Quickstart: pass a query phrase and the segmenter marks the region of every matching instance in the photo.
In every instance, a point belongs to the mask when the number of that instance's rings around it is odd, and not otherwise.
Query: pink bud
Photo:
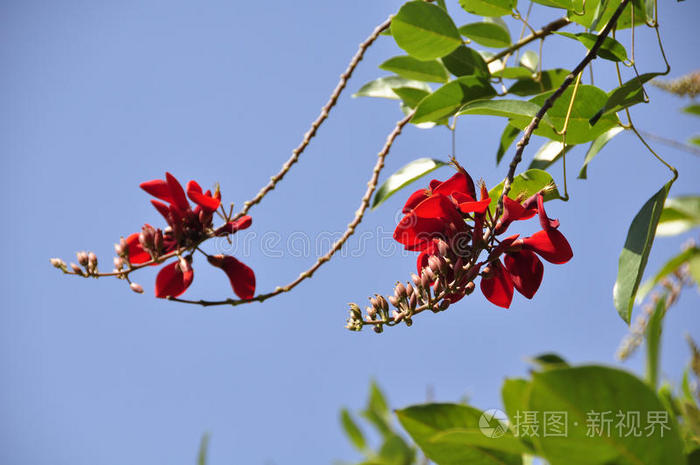
[[[144,291],[141,285],[138,284],[134,282],[133,281],[130,285],[131,290],[137,293],[142,294]]]

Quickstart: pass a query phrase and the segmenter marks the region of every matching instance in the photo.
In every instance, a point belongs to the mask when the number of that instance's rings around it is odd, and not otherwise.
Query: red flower
[[[510,274],[502,266],[499,259],[491,264],[492,270],[492,275],[487,278],[481,278],[480,287],[484,295],[491,303],[504,308],[509,308],[512,301],[513,295],[514,284]]]
[[[223,270],[227,275],[234,291],[241,299],[248,300],[254,298],[256,281],[253,270],[232,256],[222,255],[208,256],[209,263]]]
[[[181,257],[176,261],[162,267],[156,278],[155,294],[157,298],[177,297],[183,294],[192,282],[194,274],[189,262],[187,259]]]
[[[461,169],[457,173],[447,180],[443,182],[432,180],[429,189],[421,189],[415,192],[410,196],[403,209],[403,213],[408,213],[424,200],[434,195],[441,195],[449,197],[456,193],[468,195],[472,198],[476,197],[473,181],[467,172]]]

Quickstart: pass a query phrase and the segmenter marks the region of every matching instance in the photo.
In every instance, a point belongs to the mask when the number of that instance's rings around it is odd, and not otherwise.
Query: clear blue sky
[[[358,44],[376,25],[399,7],[400,1],[327,2],[43,1],[1,2],[0,7],[0,135],[1,193],[6,205],[0,242],[2,249],[0,332],[0,462],[8,464],[193,464],[201,433],[212,432],[211,464],[271,464],[322,463],[355,457],[337,422],[339,407],[361,408],[371,377],[385,387],[394,408],[424,400],[427,386],[433,386],[437,400],[457,400],[466,394],[480,408],[500,407],[499,387],[504,377],[526,373],[525,356],[555,350],[574,362],[615,363],[614,351],[627,330],[612,306],[611,291],[626,230],[636,211],[669,177],[631,134],[618,137],[590,166],[588,182],[574,179],[585,150],[577,148],[570,157],[570,203],[554,202],[548,208],[573,246],[575,258],[564,266],[546,264],[544,284],[532,302],[518,297],[509,311],[496,308],[476,293],[443,314],[417,316],[413,328],[397,327],[380,335],[350,333],[343,328],[347,301],[364,301],[371,292],[385,292],[414,269],[414,255],[384,257],[376,248],[377,235],[389,236],[405,196],[399,195],[368,216],[347,248],[357,252],[361,234],[372,234],[361,253],[333,260],[294,292],[260,305],[206,310],[153,299],[154,269],[136,277],[148,292],[137,296],[116,280],[86,280],[64,277],[49,266],[50,256],[73,259],[75,250],[93,249],[109,269],[114,240],[160,219],[137,184],[170,171],[183,180],[195,179],[207,187],[219,180],[225,200],[239,203],[252,196],[287,157],[317,113]],[[351,98],[349,91],[291,175],[254,211],[250,253],[238,255],[257,271],[259,291],[291,280],[315,258],[297,255],[285,246],[290,239],[342,231],[358,206],[377,152],[400,113],[395,102]],[[495,167],[495,150],[504,120],[473,116],[458,124],[458,158],[474,176],[492,185],[504,177],[506,166]],[[697,68],[699,3],[661,2],[663,31],[674,77]],[[690,290],[667,316],[662,357],[664,378],[678,380],[689,357],[682,335],[687,331],[700,339],[700,297]],[[653,104],[634,107],[638,127],[682,141],[698,130],[698,120],[678,112],[684,101],[650,88]],[[418,156],[446,157],[450,147],[448,131],[409,128],[387,158],[387,174]],[[224,274],[198,261],[191,297],[226,297],[231,294]],[[384,36],[366,57],[350,84],[350,92],[382,73],[376,65],[401,52]],[[689,154],[657,146],[682,171],[671,195],[697,193],[698,159]],[[546,41],[545,66],[574,66],[585,50],[561,38]],[[663,69],[650,31],[639,31],[636,57],[642,72]],[[658,239],[648,264],[652,271],[678,250],[685,237]],[[597,85],[613,87],[610,63],[596,63]],[[536,6],[536,24],[556,14]],[[625,366],[638,371],[643,364],[639,355]],[[531,157],[541,141],[535,141],[525,156]]]

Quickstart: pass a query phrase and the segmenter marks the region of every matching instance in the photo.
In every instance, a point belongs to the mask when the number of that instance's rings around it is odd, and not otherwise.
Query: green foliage
[[[666,277],[673,273],[686,263],[694,262],[700,258],[700,248],[696,247],[690,247],[667,261],[655,275],[655,276],[642,284],[637,292],[636,301],[639,303],[647,296],[650,291]]]
[[[465,11],[479,16],[492,17],[498,17],[511,14],[512,9],[517,5],[517,0],[459,0],[459,3]]]
[[[700,196],[682,196],[668,199],[665,204],[659,220],[659,224],[657,228],[657,235],[664,236],[668,236],[680,234],[700,225]]]
[[[388,198],[403,188],[447,163],[440,160],[428,158],[420,158],[409,163],[398,170],[387,179],[377,190],[372,202],[372,209],[376,208]]]
[[[624,131],[624,128],[618,126],[610,129],[595,139],[591,144],[587,152],[578,176],[579,179],[587,179],[587,169],[588,165],[593,159],[612,138]]]
[[[626,61],[628,59],[626,50],[623,45],[616,40],[610,37],[606,37],[603,42],[602,46],[598,50],[597,55],[601,58],[613,61],[620,62]],[[584,32],[573,34],[575,33],[563,32],[555,32],[555,34],[575,40],[576,40],[585,46],[588,50],[592,49],[597,40],[597,35]]]
[[[401,88],[410,88],[419,89],[429,93],[431,89],[429,85],[420,81],[407,79],[399,76],[387,76],[369,82],[362,86],[352,97],[371,97],[393,99],[398,99],[399,97],[394,91],[394,89]]]
[[[590,122],[593,126],[604,115],[618,112],[633,105],[644,102],[646,97],[643,85],[655,77],[663,73],[646,73],[637,77],[636,76],[619,87],[609,93],[607,100],[601,109],[591,118]]]
[[[508,89],[509,93],[524,97],[538,94],[555,89],[561,85],[570,72],[564,69],[558,68],[559,69],[546,70],[538,75],[520,78]]]
[[[648,320],[645,334],[646,346],[646,366],[647,371],[646,375],[647,381],[652,388],[656,389],[658,382],[659,363],[660,351],[660,342],[662,330],[663,319],[667,310],[666,305],[667,295],[663,295],[658,300]]]
[[[471,48],[464,46],[460,46],[451,53],[442,58],[443,63],[450,73],[457,77],[466,76],[472,76],[490,77],[488,66],[481,55]]]
[[[451,18],[443,8],[423,1],[412,1],[403,5],[392,21],[391,26],[392,34],[398,45],[410,55],[420,60],[431,60],[447,55],[463,43],[458,30]]]
[[[506,26],[496,22],[488,22],[473,23],[467,24],[459,28],[459,32],[464,36],[479,44],[487,47],[498,48],[508,47],[511,42],[510,34]]]
[[[621,318],[629,324],[636,294],[645,269],[663,207],[674,179],[668,182],[655,194],[648,200],[634,218],[628,232],[624,247],[619,258],[618,274],[613,293],[614,304]]]
[[[561,198],[551,175],[544,171],[536,169],[530,169],[514,177],[508,197],[515,199],[519,197],[523,198],[527,198],[547,188],[543,195],[545,201]],[[491,211],[495,210],[498,198],[503,190],[504,183],[503,181],[489,191],[489,195],[491,199],[490,207]]]
[[[476,100],[489,98],[495,96],[496,92],[487,79],[473,76],[463,76],[443,86],[422,100],[416,109],[412,122],[417,123],[433,121],[439,121],[445,118],[453,115],[464,105],[472,101]]]
[[[583,14],[570,14],[569,17],[572,21],[595,31],[602,29],[609,20],[620,3],[619,1],[601,0],[585,0],[585,8],[583,8],[582,0],[576,0],[578,4],[575,10],[579,12],[583,11]],[[650,9],[653,5],[653,0],[645,0],[641,1],[633,1],[624,9],[617,23],[617,29],[622,29],[629,28],[632,23],[632,5],[634,5],[634,25],[643,24],[647,19],[651,20],[652,17]]]
[[[502,134],[500,139],[496,157],[497,165],[501,161],[503,157],[509,148],[520,133],[520,129],[517,128],[509,124],[507,124]]]
[[[200,442],[200,446],[198,452],[197,461],[197,465],[207,465],[207,456],[210,437],[208,433],[203,434]]]
[[[421,81],[435,82],[442,83],[447,82],[448,78],[447,72],[445,68],[439,61],[435,60],[422,61],[410,56],[396,56],[386,61],[379,66],[381,69],[395,73],[407,79],[413,79]]]

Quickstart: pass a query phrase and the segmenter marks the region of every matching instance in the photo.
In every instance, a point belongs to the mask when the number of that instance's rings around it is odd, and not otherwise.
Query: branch
[[[305,134],[301,143],[292,151],[292,155],[284,164],[281,169],[276,175],[272,176],[269,182],[252,199],[245,202],[242,210],[233,217],[232,220],[239,218],[247,213],[251,207],[259,203],[268,192],[274,189],[276,185],[286,174],[297,161],[312,139],[321,125],[327,118],[331,110],[335,105],[340,95],[346,86],[353,72],[363,57],[365,52],[385,29],[391,25],[392,15],[386,20],[376,27],[370,36],[363,42],[359,46],[358,50],[351,60],[347,68],[340,76],[340,80],[330,96],[326,104],[323,106],[319,115],[313,122],[310,128]]]
[[[595,43],[583,59],[566,78],[560,86],[544,103],[525,130],[523,136],[516,145],[516,152],[509,166],[509,170],[505,180],[503,190],[499,197],[496,211],[494,217],[498,218],[503,210],[503,199],[509,192],[512,184],[516,169],[521,160],[525,148],[529,142],[531,136],[548,110],[552,107],[554,103],[572,83],[575,79],[595,57],[602,44],[613,28],[622,12],[630,0],[623,0],[613,14],[604,28],[599,34]]]
[[[234,306],[254,302],[262,302],[281,293],[289,292],[303,281],[311,277],[313,273],[332,257],[354,233],[356,228],[361,222],[370,202],[372,195],[376,189],[380,173],[384,166],[384,161],[396,139],[413,116],[414,112],[412,112],[396,123],[395,127],[388,137],[385,144],[378,154],[377,161],[375,165],[365,193],[361,200],[360,207],[340,239],[336,241],[326,254],[318,258],[312,266],[303,272],[293,281],[282,287],[277,287],[274,291],[256,296],[249,300],[229,299],[218,301],[192,300],[173,298],[168,299],[173,301],[207,306],[230,305]]]
[[[516,43],[505,49],[487,60],[487,64],[495,61],[518,50],[531,42],[549,35],[571,23],[571,21],[566,17],[562,17],[544,26],[539,30],[532,34],[520,40]]]

